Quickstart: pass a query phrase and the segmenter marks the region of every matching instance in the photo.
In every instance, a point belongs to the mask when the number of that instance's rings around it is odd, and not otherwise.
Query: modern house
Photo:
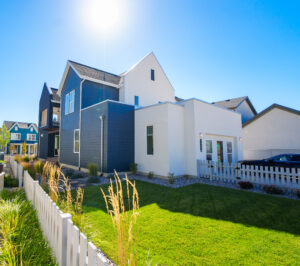
[[[280,154],[291,153],[296,153],[300,154],[300,111],[276,104],[274,104],[261,112],[255,117],[243,124],[243,139],[244,155],[245,159],[263,159]]]
[[[4,121],[4,124],[6,127],[10,132],[10,141],[8,145],[6,147],[6,154],[22,154],[22,146],[25,141],[26,144],[26,154],[30,156],[32,155],[36,155],[37,153],[38,133],[38,129],[36,124],[34,123],[20,122],[14,121]]]
[[[224,101],[213,102],[212,104],[216,104],[217,105],[234,111],[241,114],[242,118],[242,123],[244,123],[248,121],[250,119],[257,115],[257,113],[255,109],[248,96],[245,96],[243,97],[228,99]]]
[[[61,96],[60,153],[59,159],[61,164],[81,168],[87,168],[89,163],[96,163],[102,173],[109,173],[115,170],[120,172],[129,170],[129,164],[136,162],[140,172],[146,173],[152,171],[157,175],[166,176],[170,171],[177,176],[185,174],[196,175],[197,159],[217,160],[227,162],[242,159],[242,147],[241,140],[242,134],[241,115],[230,110],[195,99],[185,100],[175,98],[175,91],[154,54],[150,53],[124,73],[117,75],[68,60],[57,95]]]
[[[57,93],[57,89],[49,87],[47,83],[44,83],[40,99],[39,106],[39,132],[38,143],[39,141],[38,150],[38,157],[45,159],[53,157],[59,156],[59,136],[60,114],[60,97]]]

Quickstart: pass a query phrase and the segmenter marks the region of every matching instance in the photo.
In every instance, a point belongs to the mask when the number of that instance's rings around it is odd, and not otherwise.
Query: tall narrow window
[[[206,159],[209,161],[213,160],[212,159],[213,148],[212,145],[212,140],[206,140]]]
[[[74,153],[79,153],[80,139],[80,134],[79,129],[75,129],[74,132]]]
[[[70,107],[69,113],[70,113],[74,112],[74,108],[75,96],[75,90],[74,90],[70,92],[70,105],[69,109]]]
[[[41,119],[40,123],[41,127],[47,126],[48,111],[48,109],[44,109],[41,114]]]
[[[151,155],[155,154],[153,152],[153,126],[147,126],[147,155]]]
[[[155,73],[154,69],[151,69],[151,80],[154,81],[155,79]]]
[[[69,114],[69,93],[65,95],[65,114]]]
[[[71,113],[74,112],[75,95],[75,90],[72,90],[71,92],[65,95],[65,113],[66,115]]]
[[[227,142],[227,159],[229,164],[233,163],[232,162],[232,149],[233,151],[232,146],[232,142]]]
[[[134,101],[136,106],[140,105],[139,104],[139,96],[134,96]]]

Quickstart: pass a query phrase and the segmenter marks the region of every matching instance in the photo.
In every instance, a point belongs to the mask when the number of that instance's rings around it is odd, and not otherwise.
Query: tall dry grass
[[[135,258],[133,242],[133,238],[134,226],[136,225],[137,217],[139,214],[139,199],[138,192],[136,188],[135,182],[131,182],[126,176],[125,180],[126,186],[126,190],[124,193],[121,180],[116,171],[114,176],[115,181],[114,185],[111,179],[110,181],[110,185],[108,188],[108,194],[105,194],[102,188],[100,188],[103,195],[105,201],[108,214],[111,216],[113,225],[116,229],[118,248],[118,264],[123,265],[135,265]]]

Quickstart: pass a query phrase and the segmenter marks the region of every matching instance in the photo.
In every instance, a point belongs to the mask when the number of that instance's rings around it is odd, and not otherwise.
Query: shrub
[[[30,176],[34,179],[36,179],[36,172],[34,166],[30,163],[26,162],[22,162],[21,164],[23,167],[23,171],[27,170]]]
[[[96,176],[91,176],[88,180],[89,183],[98,183],[99,182],[99,178]]]
[[[189,179],[189,175],[185,174],[184,177],[187,182]]]
[[[74,173],[70,178],[72,179],[76,179],[83,178],[83,175],[79,173]]]
[[[25,155],[21,157],[21,161],[24,162],[29,162],[30,160],[30,158],[26,155]]]
[[[37,155],[32,156],[30,157],[30,161],[34,161],[38,160],[38,159]]]
[[[283,190],[282,189],[277,187],[273,185],[267,185],[263,186],[263,190],[267,193],[270,194],[279,194],[277,195],[283,194]]]
[[[137,174],[138,166],[136,163],[132,163],[131,165],[130,163],[130,170],[134,176],[135,175]]]
[[[4,177],[4,187],[10,187],[8,188],[14,187],[18,187],[19,185],[19,180],[16,178],[14,178],[9,175],[8,175]]]
[[[42,174],[44,165],[44,163],[40,160],[36,161],[34,164],[34,168],[36,172],[36,173],[41,174]]]
[[[238,184],[239,185],[241,189],[252,189],[253,188],[253,184],[251,182],[247,181],[239,181]]]
[[[151,170],[148,174],[148,179],[153,179],[154,174]]]
[[[74,170],[70,169],[66,169],[65,172],[65,176],[68,177],[72,178],[73,174],[74,174]]]
[[[300,200],[300,190],[297,190],[296,193],[297,196]]]
[[[96,164],[92,163],[91,162],[88,166],[89,174],[91,176],[97,176],[98,170],[98,166]]]
[[[174,184],[175,180],[174,175],[174,173],[169,173],[168,177],[169,179],[169,184]]]
[[[18,163],[22,162],[21,161],[22,156],[20,155],[15,155],[14,157],[14,161],[16,161]]]

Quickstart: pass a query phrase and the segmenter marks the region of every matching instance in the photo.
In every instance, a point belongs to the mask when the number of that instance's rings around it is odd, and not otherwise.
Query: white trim
[[[142,107],[138,107],[134,110],[136,111],[141,110],[148,108],[154,107],[157,106],[161,106],[165,104],[170,104],[180,107],[184,108],[184,106],[182,105],[177,104],[179,103],[169,102],[171,101],[167,101],[165,102],[157,103],[155,104]]]
[[[73,134],[73,153],[77,154],[80,153],[80,130],[78,129],[74,129]],[[75,150],[75,132],[78,131],[79,133],[79,141],[78,139],[79,145],[79,150],[77,153]]]
[[[86,107],[82,109],[81,110],[83,111],[90,108],[95,107],[97,105],[102,104],[106,102],[118,103],[119,104],[130,106],[134,106],[134,105],[121,102],[109,99],[106,99],[106,100],[99,102],[90,106]]]
[[[105,85],[117,88],[120,88],[121,87],[120,84],[116,84],[100,80],[91,78],[87,76],[80,76],[82,79],[92,81],[90,82],[94,82],[96,83]]]
[[[10,133],[10,140],[15,140],[20,141],[21,139],[21,133]],[[12,138],[13,134],[20,136],[18,137],[20,138]]]
[[[60,105],[60,101],[51,100],[52,103],[59,103]]]
[[[10,127],[9,131],[11,131],[11,129],[12,129],[16,126],[14,125],[18,125],[18,128],[20,128],[19,124],[17,123],[19,122],[14,122],[14,124]]]
[[[36,134],[27,133],[26,138],[27,141],[36,141],[36,135]],[[35,136],[35,138],[34,139],[30,139],[30,135],[31,137],[34,136]]]

